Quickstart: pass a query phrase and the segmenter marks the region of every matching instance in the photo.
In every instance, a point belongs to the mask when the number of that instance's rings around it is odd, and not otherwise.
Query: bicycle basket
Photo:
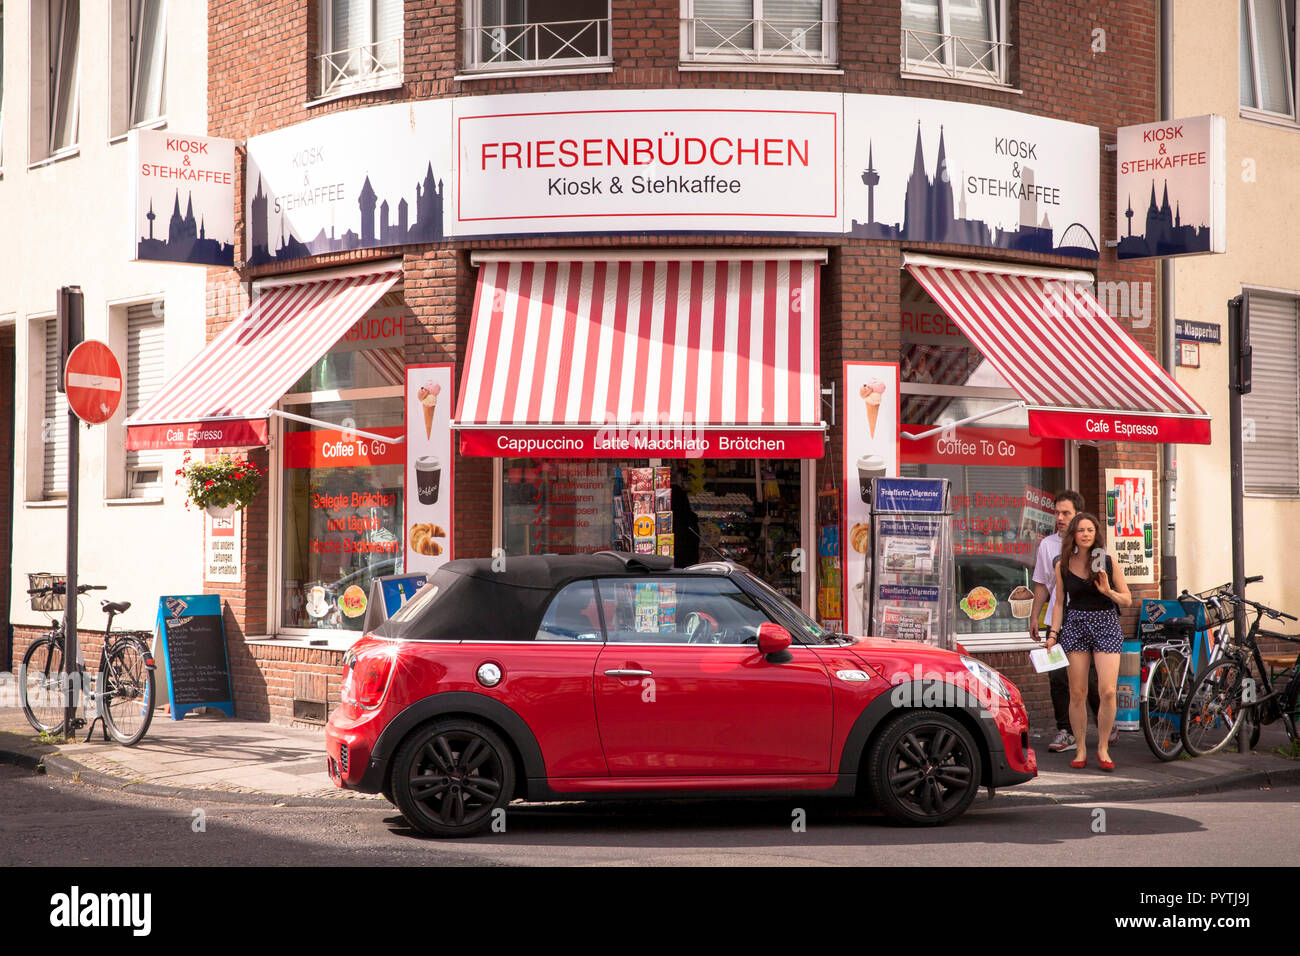
[[[30,602],[32,610],[45,613],[60,612],[65,609],[65,595],[61,593],[30,594]],[[52,573],[28,573],[29,583],[29,589],[46,588],[60,585],[66,588],[66,576]]]
[[[1197,614],[1197,607],[1204,614],[1205,620],[1204,628],[1214,628],[1233,620],[1233,605],[1226,599],[1215,603],[1210,600],[1216,597],[1225,598],[1230,597],[1233,593],[1231,582],[1194,595],[1201,601],[1208,602],[1202,605],[1194,604],[1187,608],[1190,614]]]

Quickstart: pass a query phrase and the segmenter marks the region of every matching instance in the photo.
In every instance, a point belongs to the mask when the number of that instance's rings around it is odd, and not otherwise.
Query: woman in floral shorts
[[[1123,638],[1118,617],[1118,606],[1129,607],[1133,601],[1121,568],[1105,549],[1102,527],[1096,516],[1082,511],[1074,518],[1063,536],[1061,558],[1057,566],[1057,594],[1065,596],[1055,604],[1048,649],[1058,642],[1069,658],[1070,718],[1077,749],[1071,768],[1086,767],[1087,695],[1090,662],[1097,669],[1099,698],[1097,758],[1102,771],[1114,771],[1114,764],[1109,755],[1109,735],[1115,719],[1117,682]]]

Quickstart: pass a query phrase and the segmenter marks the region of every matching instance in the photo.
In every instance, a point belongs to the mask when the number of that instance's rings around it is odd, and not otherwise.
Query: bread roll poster
[[[404,572],[431,572],[452,558],[453,480],[453,451],[451,421],[455,399],[452,387],[453,365],[445,363],[407,366],[405,403],[406,423],[406,466],[404,540],[405,544]]]
[[[844,371],[843,454],[845,507],[842,558],[844,595],[845,632],[861,636],[868,632],[864,611],[870,564],[870,481],[876,477],[897,477],[899,473],[899,363],[846,362]]]

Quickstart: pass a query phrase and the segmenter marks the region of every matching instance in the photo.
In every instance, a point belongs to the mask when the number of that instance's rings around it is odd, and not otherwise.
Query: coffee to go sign
[[[981,428],[977,427],[947,429],[923,439],[909,440],[906,433],[921,434],[935,427],[931,425],[903,425],[902,457],[905,462],[920,464],[956,464],[1054,468],[1064,466],[1064,441],[1035,436],[1022,429]]]
[[[284,435],[284,459],[286,468],[330,468],[402,464],[406,457],[400,438],[404,430],[398,426],[372,430],[374,435],[394,437],[394,441],[386,442],[376,438],[339,430],[325,430],[290,432]]]

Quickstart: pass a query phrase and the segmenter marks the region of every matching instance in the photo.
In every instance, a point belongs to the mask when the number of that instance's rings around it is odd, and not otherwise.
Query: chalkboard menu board
[[[214,707],[233,717],[233,701],[220,597],[216,595],[163,596],[159,602],[158,622],[173,720],[180,720],[189,712],[202,707]]]

